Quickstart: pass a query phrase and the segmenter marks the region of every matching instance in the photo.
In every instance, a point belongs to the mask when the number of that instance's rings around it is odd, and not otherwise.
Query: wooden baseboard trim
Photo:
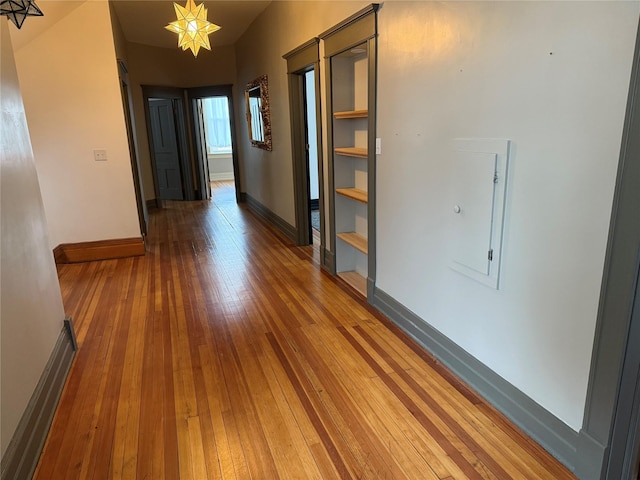
[[[151,200],[146,200],[146,205],[148,210],[154,209],[158,208],[158,200],[156,199],[149,199]]]
[[[118,239],[68,244],[62,244],[56,247],[53,252],[56,264],[77,263],[121,258],[145,255],[145,250],[144,239],[141,237],[134,238]]]
[[[67,318],[48,362],[2,459],[0,467],[0,477],[4,480],[23,480],[31,479],[37,465],[42,450],[69,371],[74,358],[77,347],[71,318]]]

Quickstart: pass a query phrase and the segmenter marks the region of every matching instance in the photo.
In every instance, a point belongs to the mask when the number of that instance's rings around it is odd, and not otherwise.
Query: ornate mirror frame
[[[272,144],[269,100],[267,75],[262,75],[246,85],[245,93],[246,114],[248,126],[248,132],[250,141],[253,146],[270,151],[272,150]],[[259,98],[258,113],[255,108],[252,113],[250,98]],[[254,138],[254,131],[262,134],[262,138]],[[256,90],[259,90],[259,97],[256,97]]]

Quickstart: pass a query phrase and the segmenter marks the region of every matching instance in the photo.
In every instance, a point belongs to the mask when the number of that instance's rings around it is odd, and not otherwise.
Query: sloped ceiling
[[[79,1],[69,1],[39,0],[35,2],[45,15],[41,17],[28,17],[23,24],[21,29],[17,30],[12,23],[10,26],[11,39],[14,50],[16,51],[33,40],[36,37],[66,16],[85,2],[85,0]]]

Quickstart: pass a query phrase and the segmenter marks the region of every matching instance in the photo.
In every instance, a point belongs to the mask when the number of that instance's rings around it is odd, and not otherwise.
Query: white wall
[[[46,222],[18,81],[10,39],[8,22],[3,17],[0,23],[0,150],[1,154],[0,199],[0,449],[3,456],[47,363],[63,325],[64,313],[52,252],[49,245]]]
[[[234,180],[233,161],[232,154],[208,154],[208,161],[209,177],[211,181]]]
[[[377,287],[382,289],[576,430],[581,428],[607,235],[639,10],[638,2],[386,2],[379,15],[378,137],[382,137],[383,155],[378,156],[377,215]],[[451,179],[452,139],[458,137],[492,137],[512,139],[514,147],[508,183],[501,286],[497,292],[449,269],[452,213]]]
[[[46,213],[49,223],[49,235],[52,248],[60,244],[140,236],[129,154],[108,3],[100,0],[83,3],[50,27],[16,50],[15,55]],[[96,162],[93,158],[93,149],[107,149],[108,162]],[[12,35],[19,38],[21,32],[14,29]]]
[[[295,225],[295,215],[290,123],[289,118],[288,83],[286,72],[286,62],[281,56],[306,42],[366,6],[368,2],[278,1],[271,3],[253,23],[236,44],[237,70],[236,125],[243,191],[250,195],[290,224]],[[268,74],[273,147],[273,151],[269,152],[252,146],[249,141],[244,102],[244,87],[262,74]]]

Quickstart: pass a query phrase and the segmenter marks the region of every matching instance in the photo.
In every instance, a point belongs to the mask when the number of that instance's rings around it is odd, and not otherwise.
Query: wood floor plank
[[[462,478],[462,471],[448,460],[446,453],[432,436],[421,427],[410,410],[403,408],[402,404],[396,396],[391,395],[385,383],[381,381],[379,377],[364,373],[356,378],[350,371],[348,375],[343,376],[343,382],[359,405],[370,404],[371,410],[365,416],[370,423],[378,416],[381,420],[376,421],[376,434],[388,442],[398,443],[404,440],[402,455],[406,457],[406,464],[402,461],[403,470],[406,470],[409,478],[416,478],[416,466],[421,473],[420,477],[430,478],[427,470],[431,469],[440,476],[446,476],[452,471]],[[315,337],[321,340],[323,344],[330,345],[331,351],[340,351],[342,347],[338,346],[327,337],[318,335],[317,328]],[[448,465],[448,469],[443,467],[438,457]],[[334,372],[339,369],[333,365],[329,365]],[[427,465],[422,465],[422,460],[428,459]],[[413,452],[413,458],[409,456],[408,452]],[[394,452],[393,457],[397,458],[398,454]],[[340,336],[336,330],[336,337]],[[415,448],[419,444],[420,448]]]
[[[265,335],[265,346],[268,346],[261,357],[268,369],[265,373],[273,391],[280,404],[286,404],[290,413],[288,422],[294,423],[312,457],[319,474],[319,478],[341,478],[329,454],[323,445],[321,434],[316,429],[313,422],[317,418],[310,419],[309,416],[296,414],[296,412],[304,411],[305,404],[299,398],[287,375],[282,369],[274,368],[274,363],[280,362]]]
[[[311,401],[308,395],[277,340],[273,334],[268,333],[267,337],[280,364],[286,373],[289,381],[295,390],[302,405],[311,422],[314,426],[326,451],[329,455],[336,471],[341,479],[351,479],[353,477],[337,447],[325,425]]]
[[[332,354],[326,350],[320,351],[313,346],[313,340],[299,332],[291,332],[296,334],[296,341],[298,346],[296,356],[306,357],[310,363],[306,368],[307,376],[310,371],[319,373],[318,378],[320,387],[316,387],[315,391],[321,391],[326,394],[321,396],[322,403],[332,411],[330,419],[334,422],[344,422],[343,430],[347,427],[350,433],[354,435],[354,440],[349,440],[347,444],[363,469],[363,478],[392,478],[396,479],[409,478],[397,461],[388,444],[388,439],[379,437],[371,424],[371,413],[366,409],[365,402],[357,402],[354,397],[354,393],[349,387],[352,382],[345,382],[340,372],[341,368],[332,359]],[[369,442],[368,448],[362,449],[357,439],[368,438]],[[326,339],[316,337],[319,345],[326,345]],[[303,358],[298,358],[298,365],[302,364]],[[367,374],[357,376],[368,378]],[[332,402],[334,398],[341,401]]]
[[[361,327],[354,327],[357,333],[392,365],[395,373],[413,390],[420,399],[426,400],[426,404],[435,406],[436,414],[439,418],[448,419],[450,424],[456,429],[457,436],[464,440],[484,459],[484,463],[490,466],[499,478],[503,473],[500,466],[507,467],[509,477],[539,478],[545,474],[538,463],[534,461],[530,454],[497,428],[486,428],[492,425],[489,419],[480,415],[476,408],[476,404],[465,404],[466,397],[462,395],[458,399],[450,389],[443,389],[448,384],[437,375],[422,376],[414,371],[408,372],[398,364],[373,338],[370,334]],[[451,406],[445,414],[440,405],[446,405],[448,402]],[[491,456],[486,455],[488,449],[495,449]],[[493,456],[497,458],[500,464],[493,460]]]
[[[112,478],[119,478],[130,479],[135,478],[138,456],[134,454],[134,446],[137,446],[137,441],[139,434],[139,424],[141,396],[140,389],[142,373],[144,342],[143,328],[133,328],[127,340],[125,363],[123,372],[122,385],[116,422],[116,436],[114,440],[114,454]],[[146,268],[138,282],[137,289],[134,295],[134,305],[131,318],[138,319],[147,318],[147,311],[148,297],[145,293],[148,287],[148,271],[146,265],[140,262]]]
[[[295,247],[271,225],[236,203],[232,182],[215,182],[208,202],[165,202],[164,208],[151,211],[146,256],[57,267],[65,309],[73,317],[80,347],[71,370],[34,478],[38,480],[103,479],[206,480],[273,479],[419,479],[439,480],[480,479],[569,480],[575,477],[382,315],[337,279],[320,269],[318,247]]]
[[[359,354],[366,359],[373,369],[377,372],[380,377],[403,403],[408,408],[413,411],[419,422],[432,434],[439,431],[438,438],[438,443],[444,448],[447,453],[458,465],[468,477],[473,479],[488,478],[482,466],[477,463],[474,458],[470,458],[461,451],[451,440],[444,430],[438,427],[434,422],[438,422],[445,418],[448,420],[448,415],[446,411],[440,407],[431,403],[428,405],[434,410],[437,415],[429,416],[415,404],[408,394],[399,387],[390,376],[386,375],[380,366],[376,364],[364,349],[344,327],[340,327],[340,331]],[[510,478],[498,464],[496,473],[500,475],[500,478]],[[462,430],[453,425],[457,430],[457,434],[463,434]],[[451,422],[446,422],[448,426],[452,426]]]
[[[453,475],[455,478],[466,478],[459,466],[448,456],[446,452],[437,442],[437,437],[431,436],[426,429],[413,426],[417,422],[411,411],[401,408],[396,410],[396,403],[394,397],[390,396],[380,397],[380,405],[387,411],[394,411],[397,417],[396,421],[397,427],[410,444],[410,448],[418,455],[422,457],[439,479],[445,478]],[[380,388],[385,385],[381,379],[376,377],[370,381],[380,383]]]
[[[223,368],[227,389],[230,395],[232,412],[233,412],[237,431],[242,446],[244,457],[248,470],[253,477],[258,478],[262,475],[268,478],[279,478],[274,460],[265,437],[264,427],[260,423],[255,407],[250,399],[248,391],[250,387],[246,382],[239,359],[233,347],[233,340],[225,326],[225,322],[222,322],[220,335],[216,340],[217,349],[224,356]]]

